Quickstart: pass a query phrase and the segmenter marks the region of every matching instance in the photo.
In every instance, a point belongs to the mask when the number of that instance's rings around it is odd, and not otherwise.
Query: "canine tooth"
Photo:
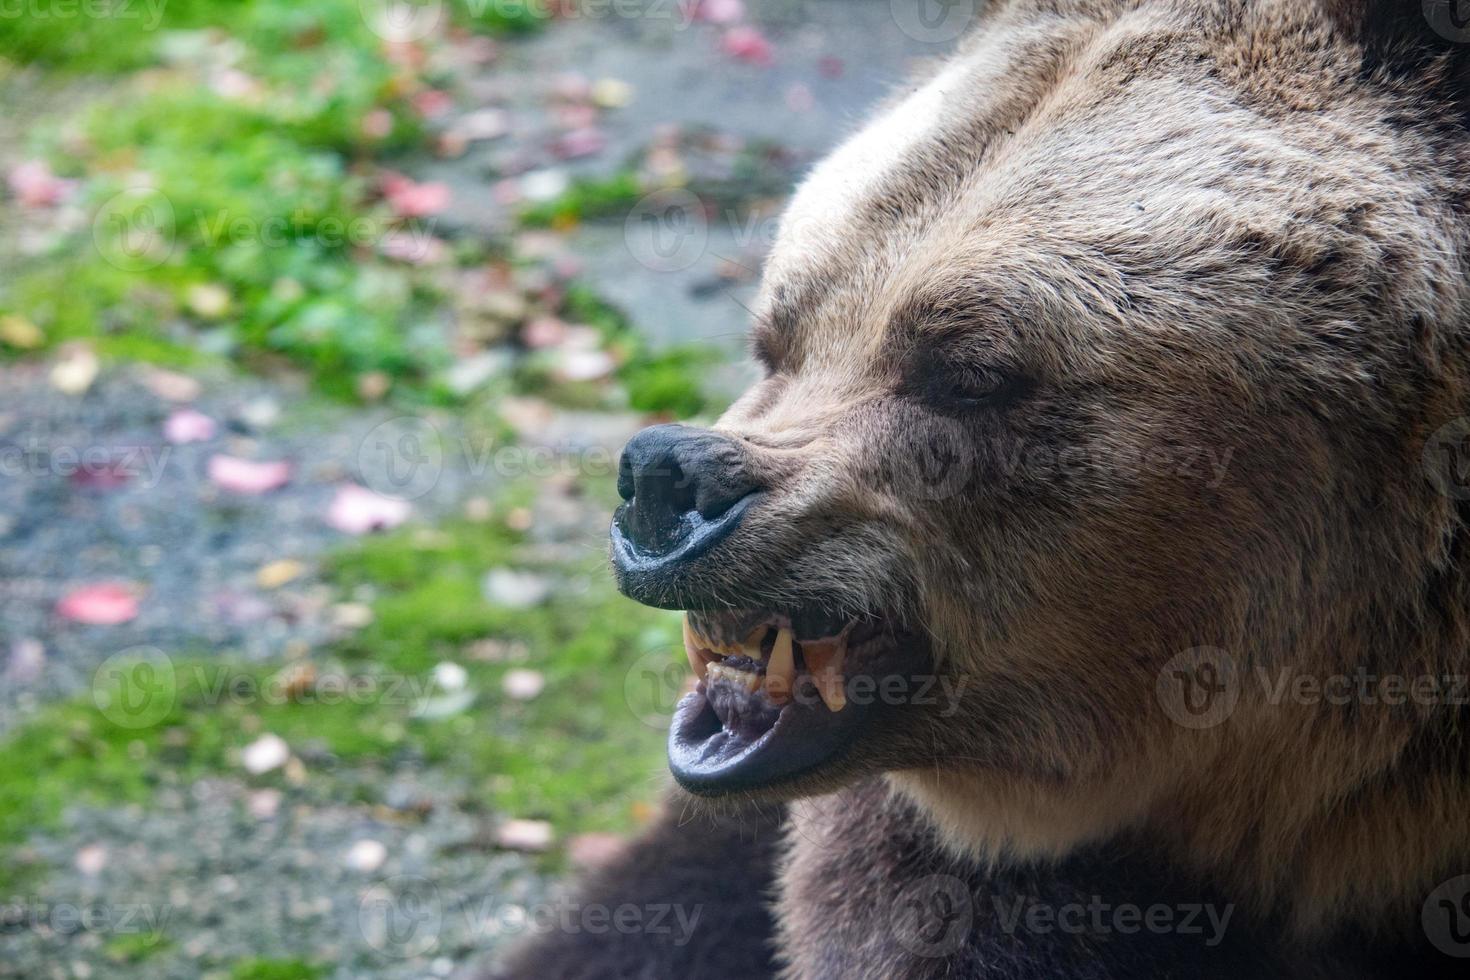
[[[795,674],[792,631],[788,628],[783,628],[778,631],[768,664],[764,686],[767,694],[774,702],[783,703],[789,699]]]
[[[708,662],[702,652],[699,635],[691,625],[686,617],[683,622],[683,641],[688,662],[698,678],[705,679],[708,668]]]
[[[803,656],[812,675],[820,696],[829,709],[834,712],[842,710],[846,703],[844,681],[842,672],[847,651],[847,640],[844,636],[831,643],[803,643]]]

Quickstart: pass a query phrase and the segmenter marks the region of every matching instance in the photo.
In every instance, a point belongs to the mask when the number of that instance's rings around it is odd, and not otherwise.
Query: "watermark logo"
[[[1470,500],[1470,418],[1460,417],[1442,426],[1427,439],[1422,454],[1422,464],[1429,480],[1441,494],[1455,500]]]
[[[1202,646],[1183,651],[1172,658],[1157,675],[1155,693],[1160,704],[1172,720],[1183,727],[1194,729],[1207,729],[1223,723],[1233,713],[1241,695],[1241,677],[1232,656],[1217,648]]]
[[[964,32],[977,16],[980,0],[890,0],[891,15],[895,23],[904,34],[920,42],[941,44],[955,40]]]
[[[168,260],[174,249],[176,238],[176,219],[173,205],[165,195],[153,188],[139,187],[121,191],[102,204],[95,215],[92,228],[94,244],[103,260],[123,272],[137,273],[155,268]]]
[[[1441,884],[1431,892],[1421,908],[1421,924],[1429,940],[1441,953],[1454,958],[1470,958],[1470,875],[1460,875]]]
[[[1470,0],[1423,0],[1422,8],[1424,17],[1433,30],[1442,37],[1454,43],[1463,43],[1470,42]]]
[[[150,728],[160,723],[173,709],[177,696],[177,678],[173,660],[156,648],[141,646],[122,651],[106,659],[94,672],[92,686],[93,702],[106,719],[120,728],[135,730]]]
[[[383,956],[407,959],[427,954],[437,946],[444,921],[444,908],[439,889],[427,878],[415,875],[398,875],[375,884],[360,900],[358,912],[358,924],[360,932],[368,946]]]
[[[364,21],[372,33],[389,43],[408,43],[422,40],[436,31],[445,15],[443,0],[359,0],[359,9]]]
[[[935,958],[949,956],[961,948],[972,930],[974,919],[973,898],[966,884],[954,876],[938,874],[921,878],[905,886],[896,899],[896,917],[893,923],[895,940],[906,950],[918,956]]]
[[[624,679],[624,699],[630,710],[641,723],[656,730],[667,730],[672,713],[686,691],[692,675],[683,657],[676,658],[668,647],[658,647],[639,656],[629,668]]]
[[[709,233],[708,219],[703,203],[691,192],[676,187],[657,191],[642,198],[631,210],[625,220],[624,237],[629,251],[640,264],[652,271],[664,273],[681,271],[694,265],[704,254],[708,245]]]
[[[432,490],[442,474],[444,463],[443,441],[437,428],[427,419],[414,416],[402,416],[385,421],[374,427],[358,446],[357,467],[360,480],[377,493],[402,499],[416,499]]]

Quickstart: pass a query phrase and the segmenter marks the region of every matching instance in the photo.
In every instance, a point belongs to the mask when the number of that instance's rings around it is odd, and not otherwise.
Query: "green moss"
[[[579,179],[557,198],[527,206],[520,214],[522,224],[534,227],[562,226],[601,217],[625,215],[646,192],[637,174],[632,171],[624,171],[607,178]]]
[[[38,832],[57,829],[64,806],[146,804],[157,790],[223,771],[242,774],[237,753],[265,732],[276,734],[299,752],[311,748],[348,767],[436,766],[465,785],[466,799],[510,815],[550,819],[561,834],[630,827],[632,802],[649,796],[664,765],[660,717],[667,714],[682,676],[677,616],[635,606],[617,594],[599,560],[571,566],[526,561],[518,534],[496,524],[459,523],[437,531],[407,529],[347,548],[328,563],[329,576],[344,591],[366,584],[378,591],[373,624],[317,658],[318,685],[296,694],[281,666],[236,663],[214,657],[158,656],[107,662],[98,672],[91,697],[51,706],[0,742],[0,854]],[[547,602],[527,608],[496,607],[480,594],[488,570],[509,563],[557,583]],[[473,701],[440,713],[450,700],[434,683],[434,666],[448,660],[464,667]],[[547,679],[544,693],[528,702],[511,701],[500,689],[507,670],[535,668]],[[23,870],[0,858],[0,892]],[[488,641],[502,656],[475,655],[479,641]],[[281,774],[270,772],[257,781],[278,783]],[[320,680],[329,674],[340,681],[331,688]],[[331,768],[315,777],[331,780]]]
[[[231,968],[229,976],[233,980],[320,980],[328,975],[328,969],[324,966],[297,959],[269,959],[253,958],[235,963]]]

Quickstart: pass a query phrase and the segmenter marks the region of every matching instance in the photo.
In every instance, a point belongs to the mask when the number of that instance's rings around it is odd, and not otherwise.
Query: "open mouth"
[[[898,647],[895,631],[880,617],[849,618],[821,612],[690,612],[684,618],[685,653],[698,679],[695,690],[678,704],[670,733],[669,754],[673,776],[690,792],[715,795],[761,787],[794,778],[839,761],[850,748],[873,699],[854,695],[857,688],[872,689]]]

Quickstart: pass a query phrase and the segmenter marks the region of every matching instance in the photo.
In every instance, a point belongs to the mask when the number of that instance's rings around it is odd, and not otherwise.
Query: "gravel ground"
[[[0,689],[0,734],[48,702],[88,692],[96,666],[116,652],[141,645],[275,662],[319,647],[340,635],[333,606],[371,596],[334,596],[317,575],[321,556],[351,539],[323,520],[335,492],[346,481],[414,498],[415,519],[431,523],[492,490],[498,477],[465,452],[444,452],[435,479],[406,488],[395,475],[396,410],[325,405],[292,380],[205,371],[193,407],[219,422],[219,434],[205,442],[172,446],[161,428],[175,406],[143,365],[108,366],[84,396],[62,394],[48,380],[49,361],[0,367]],[[59,834],[37,834],[23,856],[48,872],[29,895],[0,896],[0,978],[228,978],[231,963],[266,949],[329,965],[332,978],[458,977],[524,930],[527,912],[546,908],[554,885],[537,859],[489,847],[484,814],[463,805],[467,789],[406,763],[399,771],[313,765],[312,778],[265,790],[225,776],[160,787],[147,811],[72,807]],[[455,159],[421,160],[407,170],[451,185],[456,203],[449,231],[469,235],[505,234],[508,211],[494,202],[489,186],[509,172],[555,168],[565,176],[609,174],[672,122],[784,145],[791,178],[903,78],[915,59],[943,53],[893,0],[748,3],[777,48],[770,66],[739,64],[720,52],[718,27],[667,18],[590,18],[554,24],[538,36],[505,44],[494,70],[462,78],[462,99],[504,105],[516,118],[516,138],[475,145]],[[726,214],[713,221],[694,261],[676,270],[651,270],[636,228],[620,220],[587,223],[570,238],[589,282],[659,342],[710,338],[731,347],[745,328],[754,276],[728,277],[729,265],[756,267],[771,229]],[[539,158],[548,85],[565,72],[628,82],[633,100],[606,118],[606,150],[575,162]],[[57,602],[78,584],[109,580],[135,583],[144,595],[138,618],[119,626],[81,626],[58,618]],[[216,453],[292,463],[292,481],[265,497],[231,496],[204,476]],[[562,413],[537,433],[544,443],[620,446],[636,419]],[[570,530],[546,546],[583,554],[599,547],[605,514],[579,514],[562,523]],[[467,420],[441,413],[428,416],[444,447],[465,446],[477,435]],[[263,588],[256,580],[263,565],[285,558],[304,565],[288,589]],[[167,949],[149,946],[149,924],[164,925]],[[738,387],[743,374],[726,371],[722,384]]]

